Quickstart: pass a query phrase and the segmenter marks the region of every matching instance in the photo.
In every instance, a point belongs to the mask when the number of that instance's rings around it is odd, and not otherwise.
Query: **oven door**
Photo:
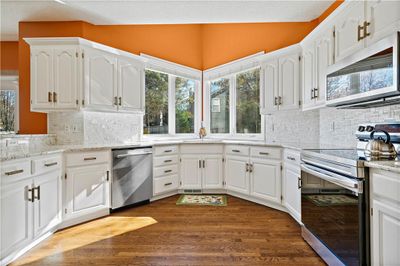
[[[363,186],[363,181],[346,177],[309,164],[301,164],[301,194],[302,222],[307,230],[303,230],[303,236],[323,259],[329,264],[342,265],[365,265],[365,248],[366,244],[365,237],[365,212]],[[311,233],[314,239],[319,240],[318,246],[310,242],[308,237],[304,236],[304,232]],[[316,246],[322,247],[318,251]]]

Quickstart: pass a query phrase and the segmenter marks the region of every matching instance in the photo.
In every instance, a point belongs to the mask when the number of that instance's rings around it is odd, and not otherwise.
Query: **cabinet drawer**
[[[280,148],[264,147],[251,147],[250,152],[251,157],[255,157],[273,159],[281,159],[281,150]]]
[[[32,174],[36,175],[54,170],[62,168],[61,167],[61,162],[62,164],[61,156],[48,156],[50,157],[45,157],[33,160],[32,163]]]
[[[300,164],[300,151],[291,150],[287,149],[285,149],[284,152],[284,162],[287,163],[297,165],[299,166]]]
[[[177,154],[178,150],[178,146],[176,145],[172,145],[168,146],[156,146],[154,152],[155,155],[158,156],[166,155]]]
[[[165,176],[154,180],[154,195],[160,194],[171,190],[175,190],[178,189],[179,183],[178,176],[176,175],[168,175],[170,176]]]
[[[10,181],[12,182],[20,180],[27,177],[31,176],[31,161],[29,160],[14,160],[16,161],[4,162],[6,163],[2,162],[2,166],[0,167],[2,182],[4,182],[4,180]]]
[[[178,155],[175,155],[171,156],[166,156],[158,157],[154,157],[154,166],[156,167],[169,165],[173,164],[177,164],[179,162],[179,158]]]
[[[87,152],[71,153],[66,155],[66,165],[67,167],[71,166],[84,165],[88,165],[100,163],[110,162],[111,158],[110,155],[110,151],[94,151],[96,152],[91,151],[93,152]]]
[[[178,173],[178,165],[176,164],[174,164],[172,165],[160,167],[155,167],[154,170],[154,174],[153,172],[154,177],[156,177],[166,175],[174,174]]]
[[[248,156],[249,154],[249,148],[248,146],[238,145],[227,145],[225,149],[226,153],[226,154],[237,155]]]
[[[399,176],[400,174],[392,172],[378,170],[374,170],[371,177],[372,185],[372,191],[373,195],[375,195],[395,201],[400,204],[400,180]]]
[[[222,154],[223,152],[223,145],[217,144],[183,144],[182,146],[181,144],[181,148],[180,152],[182,153],[189,154],[205,154],[203,153],[212,154]]]

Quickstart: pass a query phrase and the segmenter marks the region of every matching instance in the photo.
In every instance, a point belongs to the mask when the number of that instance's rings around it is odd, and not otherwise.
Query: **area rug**
[[[225,195],[181,195],[177,202],[175,203],[178,205],[195,205],[214,206],[227,206],[227,199]]]
[[[302,196],[314,203],[315,205],[320,206],[342,205],[357,205],[358,203],[357,199],[351,197],[346,195],[331,195],[333,194],[327,195],[322,195],[318,194],[320,195],[308,195]]]

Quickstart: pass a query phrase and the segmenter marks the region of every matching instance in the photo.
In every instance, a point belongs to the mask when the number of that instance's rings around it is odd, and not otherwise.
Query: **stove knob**
[[[372,126],[367,126],[366,129],[367,132],[372,132],[374,129],[374,127]]]
[[[363,126],[359,126],[358,129],[359,132],[361,132],[365,131],[365,127]]]

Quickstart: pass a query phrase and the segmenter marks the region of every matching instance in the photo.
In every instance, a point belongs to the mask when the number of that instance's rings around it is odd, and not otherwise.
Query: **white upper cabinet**
[[[315,102],[314,97],[314,92],[316,80],[315,76],[316,74],[315,66],[316,62],[315,57],[315,47],[313,42],[311,45],[303,47],[302,60],[302,92],[303,99],[302,104],[303,110],[310,109],[314,106]]]
[[[369,0],[365,1],[366,9],[366,15],[365,13],[367,23],[371,23],[367,27],[367,31],[370,35],[366,38],[367,46],[389,35],[390,35],[396,31],[400,30],[400,1]]]
[[[296,53],[285,56],[279,58],[279,95],[278,100],[280,110],[285,110],[298,109],[299,107],[299,54]]]
[[[334,50],[333,52],[334,42],[333,35],[331,30],[326,30],[322,35],[318,37],[315,43],[315,76],[315,87],[313,97],[315,100],[315,106],[317,107],[325,105],[326,97],[326,82],[327,70],[328,66],[333,65],[333,56]]]
[[[89,109],[102,110],[117,110],[118,101],[117,96],[117,58],[111,54],[98,50],[89,48],[84,50],[84,80],[85,102],[85,107]]]
[[[126,111],[137,111],[141,112],[144,111],[144,93],[142,92],[144,80],[144,69],[143,64],[130,60],[118,59],[118,109]]]
[[[364,1],[355,1],[350,4],[335,18],[335,58],[337,62],[344,58],[363,48],[364,46],[363,42],[360,41],[363,35],[362,26],[364,22]]]
[[[76,109],[78,105],[78,82],[77,78],[78,72],[78,52],[76,47],[68,48],[54,48],[54,90],[53,101],[56,107],[60,109]]]
[[[31,49],[31,110],[51,109],[54,107],[53,100],[54,85],[53,64],[53,49],[46,47]]]
[[[264,82],[263,81],[264,86],[263,91],[264,89],[264,110],[261,110],[261,113],[270,113],[278,110],[277,97],[279,96],[278,79],[278,59],[273,59],[264,63],[262,67]]]
[[[24,38],[31,48],[31,110],[41,112],[77,110],[82,107],[92,110],[105,111],[144,112],[144,66],[146,59],[126,52],[80,38]]]

